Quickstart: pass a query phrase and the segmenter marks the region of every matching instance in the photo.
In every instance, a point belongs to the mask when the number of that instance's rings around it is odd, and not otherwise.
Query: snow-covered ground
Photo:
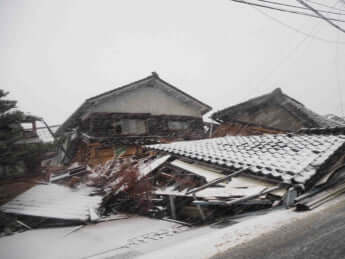
[[[66,259],[75,258],[109,259],[132,258],[162,258],[166,259],[173,258],[207,258],[247,241],[279,228],[285,224],[300,220],[312,214],[319,213],[339,202],[344,202],[345,197],[341,197],[311,212],[298,212],[283,209],[273,211],[267,214],[239,219],[239,223],[220,228],[209,226],[191,229],[174,223],[137,216],[126,219],[86,226],[79,229],[74,227],[41,229],[29,231],[0,239],[0,258],[13,259],[44,259],[48,258],[53,259],[62,258]]]

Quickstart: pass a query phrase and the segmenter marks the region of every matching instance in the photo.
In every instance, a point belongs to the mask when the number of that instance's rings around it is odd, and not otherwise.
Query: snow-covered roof
[[[9,202],[0,207],[0,210],[7,213],[13,213],[21,215],[25,215],[51,218],[69,220],[74,220],[87,221],[90,216],[90,210],[97,210],[102,201],[102,196],[89,196],[95,189],[87,187],[76,190],[61,185],[51,184],[49,185],[37,185],[25,192],[21,194]]]
[[[161,144],[145,146],[148,148],[166,152],[198,161],[200,161],[219,166],[226,167],[233,170],[247,168],[250,174],[259,175],[276,180],[288,183],[306,183],[316,175],[321,165],[322,165],[345,144],[345,133],[339,135],[301,134],[286,134],[251,136],[229,136],[217,138],[193,141],[185,141],[168,144]]]

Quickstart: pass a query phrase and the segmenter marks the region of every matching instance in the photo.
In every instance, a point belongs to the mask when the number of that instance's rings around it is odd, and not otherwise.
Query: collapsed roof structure
[[[345,143],[345,135],[309,134],[284,134],[249,136],[233,136],[193,141],[184,141],[167,144],[150,145],[148,148],[158,150],[172,154],[179,157],[184,157],[191,160],[205,163],[219,167],[227,168],[230,172],[243,169],[247,172],[248,176],[258,177],[274,181],[290,184],[302,184],[307,186],[314,183],[327,173],[334,163],[326,163],[344,157]]]
[[[345,192],[345,128],[339,126],[337,122],[314,113],[295,100],[282,93],[280,89],[216,113],[211,117],[222,124],[204,123],[202,116],[212,108],[161,79],[154,72],[151,76],[86,100],[56,132],[61,138],[63,154],[62,160],[69,166],[56,165],[47,170],[43,180],[33,187],[12,200],[8,199],[0,208],[3,213],[16,215],[21,223],[37,226],[98,222],[128,217],[119,213],[134,213],[190,225],[208,223],[282,205],[304,209],[312,209],[332,198]],[[209,126],[210,134],[205,135],[204,126]],[[218,127],[212,134],[213,127]]]
[[[344,174],[345,150],[345,128],[337,128],[327,129],[305,129],[293,134],[269,134],[253,136],[229,136],[217,138],[192,141],[184,141],[167,144],[150,145],[146,148],[171,155],[171,159],[176,159],[170,164],[188,172],[198,174],[202,173],[209,176],[206,184],[186,190],[179,190],[174,187],[164,187],[158,190],[155,194],[177,197],[189,197],[194,199],[193,204],[209,209],[215,206],[227,207],[232,210],[237,210],[236,206],[275,205],[274,201],[280,201],[289,207],[297,204],[297,208],[312,208],[320,205],[335,196],[345,192],[345,190],[341,184],[345,180],[339,176]],[[321,193],[331,186],[337,186],[335,192]],[[220,176],[213,179],[215,169]],[[321,192],[318,197],[313,199],[313,195]]]

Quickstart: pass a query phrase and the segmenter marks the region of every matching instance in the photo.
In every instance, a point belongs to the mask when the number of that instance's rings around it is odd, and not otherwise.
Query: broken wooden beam
[[[233,173],[220,178],[218,178],[206,184],[196,188],[186,193],[187,194],[192,194],[200,191],[217,184],[228,180],[235,176],[236,176],[247,170],[247,168],[245,168],[240,170],[239,170]]]
[[[262,195],[278,190],[284,188],[284,187],[280,186],[276,186],[263,190],[260,192],[256,194],[248,196],[234,200],[226,202],[228,206],[240,203],[254,199]]]

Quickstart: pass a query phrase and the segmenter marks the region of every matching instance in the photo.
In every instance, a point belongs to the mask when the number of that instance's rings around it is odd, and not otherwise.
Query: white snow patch
[[[344,202],[344,197],[339,197],[339,198],[318,209],[307,212],[296,212],[292,209],[288,210],[284,209],[270,212],[271,213],[260,216],[254,216],[238,224],[226,227],[217,231],[214,231],[207,235],[203,235],[187,241],[181,242],[175,245],[174,245],[136,258],[144,259],[159,258],[166,259],[183,258],[194,259],[209,258],[217,254],[248,241],[252,240],[279,228],[284,225],[310,216],[328,208],[328,207],[340,202]]]

